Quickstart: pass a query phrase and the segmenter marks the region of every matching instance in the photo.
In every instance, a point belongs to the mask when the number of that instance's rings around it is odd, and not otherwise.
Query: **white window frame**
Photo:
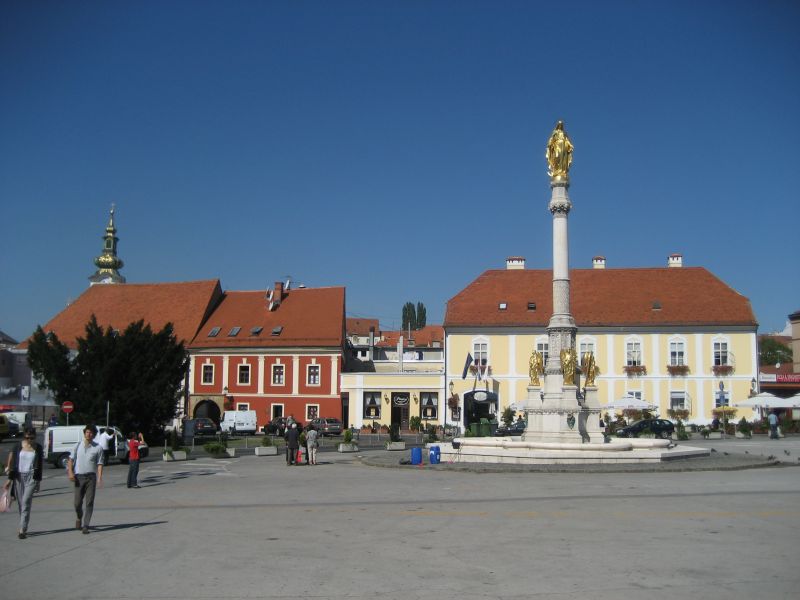
[[[238,365],[237,375],[237,379],[238,385],[251,385],[251,366],[247,363],[242,363]],[[243,377],[243,373],[246,373],[246,381],[242,381]]]
[[[731,366],[731,362],[730,343],[728,339],[724,337],[714,337],[711,345],[712,353],[712,366]],[[722,361],[724,353],[724,362]]]
[[[381,405],[382,395],[380,391],[374,391],[370,390],[363,393],[363,402],[362,413],[364,419],[381,419]],[[375,408],[376,410],[376,414],[368,414],[368,409]]]
[[[490,353],[489,355],[490,348],[489,339],[482,336],[472,339],[472,348],[473,366],[489,367],[490,363]]]
[[[270,407],[270,419],[275,419],[273,418],[285,416],[285,407],[283,403],[273,403]],[[280,415],[276,415],[276,408],[280,408]]]
[[[322,374],[321,365],[317,363],[313,363],[306,366],[306,385],[310,386],[319,387],[321,386]],[[316,382],[312,381],[312,374],[311,376],[312,369],[317,369]]]
[[[434,420],[438,419],[438,392],[420,392],[421,420]]]
[[[670,409],[675,410],[683,410],[687,408],[687,395],[685,391],[670,391]]]
[[[546,367],[549,355],[549,338],[545,336],[541,336],[536,339],[535,347],[537,352],[541,353],[543,360],[542,364]]]
[[[215,377],[215,365],[212,363],[206,363],[202,365],[201,378],[201,385],[213,385]],[[210,381],[206,381],[206,375],[207,371],[206,368],[208,368],[211,374]]]
[[[250,409],[250,403],[248,402],[236,402],[236,411],[249,411]]]
[[[643,355],[643,343],[641,338],[637,337],[628,337],[625,341],[625,366],[641,366],[644,364]]]
[[[286,375],[285,365],[276,363],[271,366],[271,380],[273,386],[286,386],[286,380],[285,373]],[[280,381],[277,380],[276,373],[280,370]]]
[[[596,350],[597,346],[596,338],[591,337],[580,338],[580,340],[578,345],[581,358],[585,352],[590,351],[596,356],[597,352]]]
[[[320,418],[320,404],[305,404],[305,412],[306,422],[311,421],[315,419]]]
[[[669,339],[669,366],[687,366],[686,349],[687,345],[685,339],[680,337],[677,337]]]

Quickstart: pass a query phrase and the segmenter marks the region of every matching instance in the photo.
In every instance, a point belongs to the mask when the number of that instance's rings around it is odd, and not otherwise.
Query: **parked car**
[[[496,430],[494,434],[496,436],[521,436],[524,432],[527,424],[523,421],[516,421],[507,427],[504,425],[499,426]]]
[[[213,437],[217,435],[217,426],[211,418],[201,417],[184,421],[184,438],[192,437],[196,438]]]
[[[311,421],[310,425],[312,425],[322,436],[341,435],[343,430],[343,425],[342,421],[336,418],[318,418]]]
[[[262,428],[262,432],[273,435],[284,436],[287,426],[287,417],[274,417],[269,423]],[[298,427],[302,427],[302,424],[298,423]]]
[[[5,438],[9,437],[9,420],[5,416],[0,414],[0,441]]]
[[[44,460],[51,463],[58,468],[66,468],[70,453],[83,438],[84,425],[72,425],[70,426],[55,426],[46,428],[44,436]],[[128,463],[129,449],[127,441],[121,432],[117,427],[111,427],[114,432],[114,440],[110,450],[110,458],[115,458],[124,463]],[[149,449],[145,443],[139,447],[140,458],[146,458],[149,454]]]
[[[625,427],[621,428],[616,431],[617,436],[622,437],[638,437],[643,431],[650,431],[657,437],[665,439],[671,437],[674,431],[674,425],[670,420],[653,418],[654,419],[643,419],[635,422]]]

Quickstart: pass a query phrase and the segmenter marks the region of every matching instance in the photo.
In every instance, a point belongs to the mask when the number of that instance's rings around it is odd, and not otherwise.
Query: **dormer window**
[[[507,309],[507,303],[505,302],[500,302],[498,306],[499,310],[503,311]]]
[[[534,302],[528,302],[527,305],[527,310],[530,311],[535,311],[536,309],[536,303]]]
[[[282,332],[283,326],[277,326],[272,329],[271,335],[275,336],[279,336]]]
[[[228,335],[229,337],[233,337],[237,336],[241,329],[241,327],[235,326],[229,331]]]
[[[259,335],[263,329],[263,327],[259,326],[254,326],[256,327],[252,327],[250,331],[250,335],[255,336]]]
[[[208,337],[215,337],[219,334],[220,330],[220,327],[213,327],[208,334]]]

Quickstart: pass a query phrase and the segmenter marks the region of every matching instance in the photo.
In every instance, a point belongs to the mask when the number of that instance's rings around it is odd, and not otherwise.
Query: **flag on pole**
[[[471,353],[468,353],[464,366],[462,374],[462,379],[465,379],[468,373],[470,365],[472,364],[473,360]]]
[[[476,361],[476,376],[478,381],[480,381],[483,379],[483,375],[482,370],[486,367],[481,364],[481,361]]]

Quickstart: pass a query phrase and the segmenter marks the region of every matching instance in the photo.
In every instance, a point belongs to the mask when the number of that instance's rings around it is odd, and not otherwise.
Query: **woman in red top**
[[[142,433],[130,432],[128,441],[129,453],[129,468],[127,484],[127,488],[140,488],[137,482],[140,458],[139,449],[140,445],[145,443]]]

